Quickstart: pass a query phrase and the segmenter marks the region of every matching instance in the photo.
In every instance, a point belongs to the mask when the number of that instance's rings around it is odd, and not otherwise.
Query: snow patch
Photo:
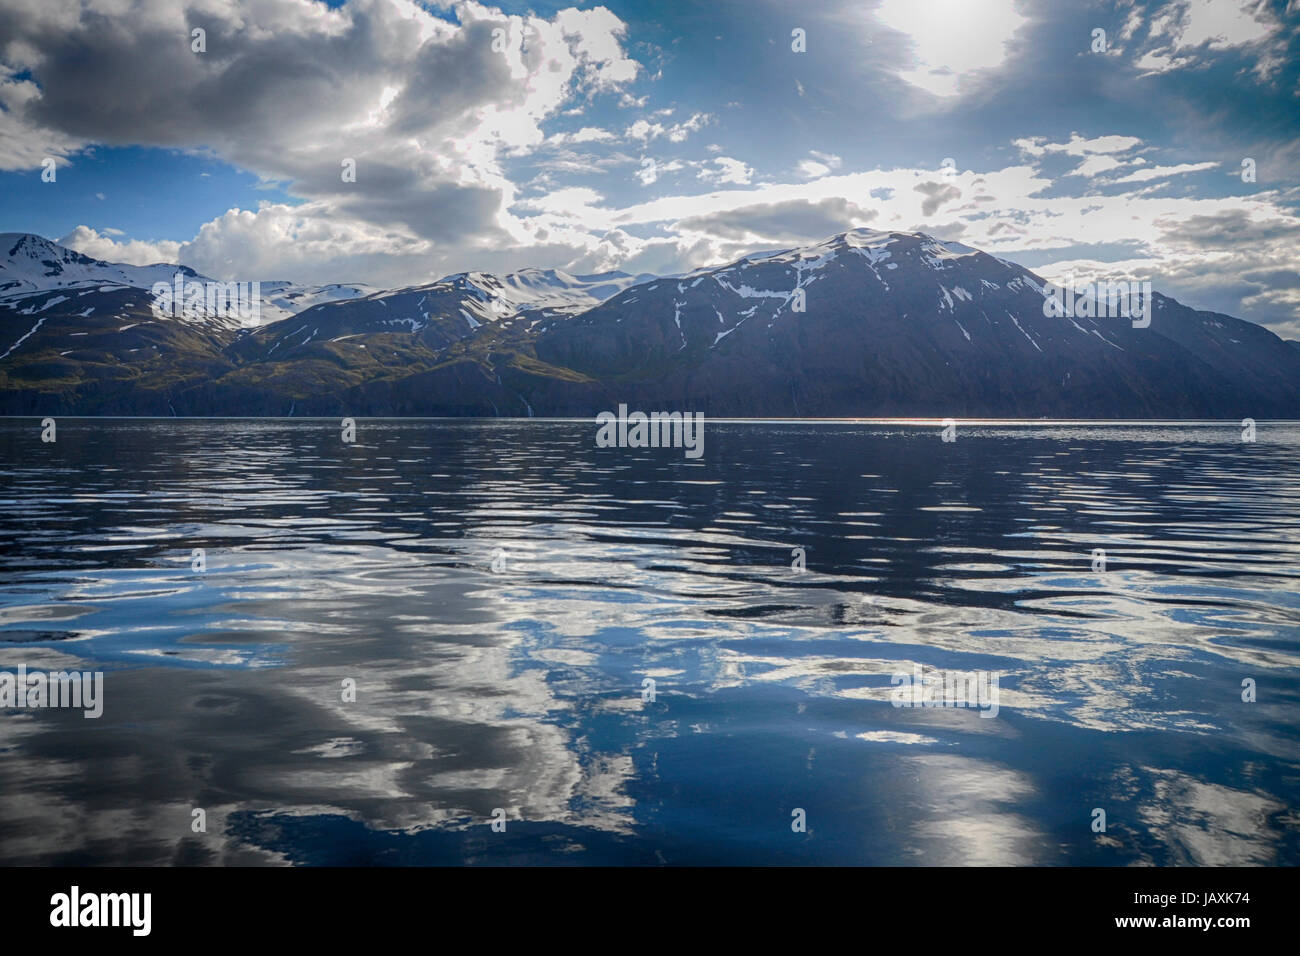
[[[37,322],[29,331],[20,338],[4,353],[0,357],[0,361],[5,358],[21,345],[28,338],[38,330],[46,319],[46,317],[42,317]]]

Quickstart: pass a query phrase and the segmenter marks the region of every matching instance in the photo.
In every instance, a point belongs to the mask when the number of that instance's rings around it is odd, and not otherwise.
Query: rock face
[[[594,415],[624,402],[632,408],[699,411],[711,416],[1172,418],[1300,418],[1300,349],[1253,323],[1188,308],[1158,293],[1148,296],[1147,327],[1135,327],[1130,318],[1045,315],[1043,281],[1026,269],[968,247],[925,235],[855,230],[810,247],[757,255],[681,277],[572,276],[557,271],[525,270],[505,277],[466,272],[427,285],[385,292],[338,286],[298,290],[274,283],[276,308],[316,303],[259,329],[152,315],[145,281],[165,281],[175,266],[128,267],[96,262],[33,237],[3,237],[23,255],[0,263],[0,274],[17,283],[0,297],[0,412],[15,414],[331,415]]]

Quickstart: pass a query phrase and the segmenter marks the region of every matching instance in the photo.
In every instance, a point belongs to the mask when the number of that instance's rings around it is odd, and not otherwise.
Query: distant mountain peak
[[[26,233],[1,233],[0,241],[0,296],[99,284],[132,287],[148,290],[157,282],[171,283],[178,272],[188,278],[203,280],[202,276],[190,267],[164,263],[141,266],[107,262],[80,253],[37,235]]]

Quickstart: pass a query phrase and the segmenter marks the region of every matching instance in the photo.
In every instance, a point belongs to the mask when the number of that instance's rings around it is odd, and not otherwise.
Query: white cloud
[[[636,121],[627,128],[625,135],[630,139],[646,142],[662,137],[676,143],[684,142],[690,133],[700,130],[714,118],[708,113],[694,113],[689,119],[677,124],[651,123],[643,118]]]
[[[653,185],[664,174],[677,171],[685,168],[686,164],[679,160],[674,160],[660,164],[654,158],[646,157],[641,160],[640,168],[634,174],[639,181],[645,186]]]
[[[59,244],[91,257],[107,261],[139,266],[152,265],[158,263],[173,263],[178,262],[183,243],[174,241],[149,242],[138,240],[119,242],[109,237],[122,234],[120,230],[105,228],[102,233],[83,225],[75,228],[71,233],[57,240]]]
[[[706,166],[699,171],[698,176],[701,180],[722,184],[730,183],[743,185],[749,184],[754,174],[754,170],[744,162],[730,157],[720,156],[710,160],[711,166]]]
[[[1222,164],[1215,162],[1205,162],[1193,164],[1183,164],[1172,166],[1154,166],[1142,169],[1113,180],[1117,184],[1142,182],[1157,179],[1218,168]]]
[[[910,41],[913,58],[912,68],[899,72],[902,79],[939,97],[951,97],[963,92],[964,81],[978,72],[1000,66],[1006,59],[1006,47],[1016,33],[1029,20],[1016,11],[1016,0],[884,0],[875,12],[876,18],[885,25],[906,35]]]
[[[1137,137],[1118,135],[1101,136],[1090,139],[1082,137],[1076,132],[1071,134],[1070,141],[1063,143],[1052,143],[1041,137],[1031,137],[1014,140],[1013,144],[1027,155],[1039,157],[1047,153],[1057,152],[1076,157],[1128,152],[1141,145],[1142,141]]]
[[[1084,159],[1070,174],[1087,177],[1093,177],[1123,165],[1120,161],[1109,155],[1093,154]]]
[[[1054,143],[1040,137],[1021,138],[1013,142],[1023,155],[1039,159],[1053,153],[1082,158],[1081,162],[1073,169],[1063,175],[1096,178],[1117,169],[1145,164],[1145,159],[1135,153],[1143,143],[1138,137],[1111,134],[1088,139],[1073,132],[1068,142]],[[1134,182],[1158,178],[1163,175],[1194,171],[1216,165],[1211,163],[1192,167],[1161,167],[1158,173],[1154,169],[1136,172],[1121,179],[1108,178],[1108,182]]]
[[[842,159],[837,155],[814,150],[810,152],[810,157],[799,162],[796,167],[800,176],[807,179],[819,178],[839,169],[842,164]]]
[[[1161,73],[1192,66],[1199,62],[1203,53],[1231,48],[1253,48],[1256,52],[1255,74],[1261,79],[1268,80],[1285,62],[1286,48],[1285,30],[1268,5],[1257,0],[1173,0],[1157,10],[1151,19],[1148,41],[1154,44],[1136,63],[1146,74]]]
[[[545,213],[564,218],[580,218],[604,199],[596,190],[586,187],[571,187],[549,191],[543,195],[518,202],[515,208],[524,211],[536,213]]]
[[[556,133],[546,139],[547,145],[561,145],[597,142],[609,142],[617,139],[615,134],[607,130],[594,127],[584,127],[574,132],[568,133]]]

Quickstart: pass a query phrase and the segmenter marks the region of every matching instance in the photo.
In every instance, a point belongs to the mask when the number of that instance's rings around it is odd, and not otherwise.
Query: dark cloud
[[[722,239],[744,241],[753,238],[774,241],[817,241],[875,219],[878,213],[842,198],[830,198],[819,201],[801,200],[755,204],[731,210],[686,218],[675,225],[682,230],[707,232]]]
[[[932,215],[946,202],[957,199],[962,196],[961,190],[952,185],[934,182],[925,182],[914,187],[914,190],[921,193],[927,197],[922,204],[922,213],[926,216]]]
[[[1196,215],[1179,222],[1157,220],[1156,225],[1162,227],[1162,240],[1209,250],[1220,250],[1235,244],[1264,242],[1300,236],[1300,225],[1278,218],[1260,221],[1253,219],[1246,210],[1229,210],[1216,215]]]
[[[1264,269],[1250,271],[1242,274],[1242,279],[1276,289],[1291,289],[1300,288],[1300,270],[1293,268],[1279,268],[1275,269]]]
[[[430,17],[415,18],[388,0],[356,0],[335,11],[314,3],[186,8],[181,0],[116,4],[94,0],[53,13],[45,0],[5,0],[0,6],[0,62],[26,71],[41,94],[24,101],[22,123],[94,143],[204,149],[267,180],[279,181],[296,197],[329,202],[335,211],[385,229],[403,226],[422,239],[472,244],[502,240],[503,201],[510,184],[498,166],[500,154],[541,138],[535,127],[576,89],[599,81],[586,72],[605,68],[581,51],[585,31],[596,37],[618,31],[616,17],[566,18],[563,27],[535,20],[540,30],[512,57],[492,49],[492,31],[507,20],[476,20],[481,11],[461,10],[458,23]],[[206,53],[191,50],[191,29],[206,30]],[[356,182],[342,180],[342,160],[356,161]]]

